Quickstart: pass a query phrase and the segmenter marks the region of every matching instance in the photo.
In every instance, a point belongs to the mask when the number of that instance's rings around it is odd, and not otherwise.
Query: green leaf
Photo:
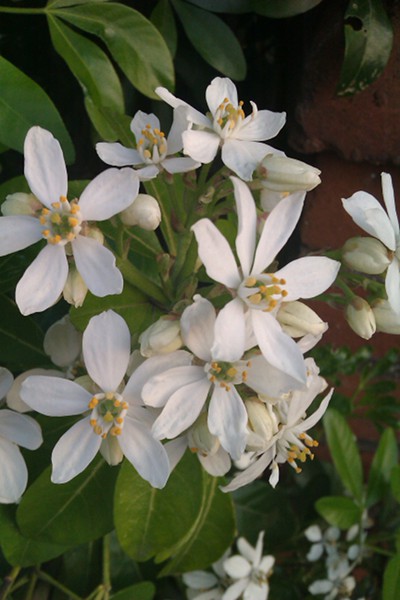
[[[109,142],[113,142],[118,140],[124,145],[128,147],[135,147],[135,142],[134,137],[130,129],[130,123],[132,119],[128,115],[122,114],[104,106],[96,105],[90,97],[86,96],[84,100],[86,109],[93,124],[103,139]]]
[[[318,512],[329,524],[345,530],[350,528],[353,525],[360,522],[362,514],[362,511],[360,507],[356,505],[352,499],[342,496],[327,496],[317,500],[315,507]]]
[[[392,470],[397,465],[398,459],[398,450],[396,437],[392,429],[386,429],[382,435],[376,452],[372,461],[368,483],[367,492],[367,506],[370,506],[382,499],[389,484]]]
[[[198,7],[211,12],[222,13],[240,14],[252,11],[252,6],[253,0],[219,0],[216,3],[215,0],[186,0],[191,4],[198,6]]]
[[[363,493],[363,478],[361,458],[356,444],[355,437],[343,416],[333,409],[329,409],[326,413],[323,419],[324,427],[329,447],[335,467],[341,479],[343,484],[356,500],[362,503]]]
[[[42,474],[27,490],[17,510],[17,522],[23,534],[41,541],[63,544],[81,544],[99,538],[113,529],[112,509],[113,503],[114,485],[119,470],[115,467],[110,467],[102,458],[98,458],[80,474],[70,481],[64,484],[53,484],[50,480],[50,466]]]
[[[54,104],[42,88],[30,78],[6,59],[0,55],[0,143],[20,152],[23,152],[24,139],[28,130],[35,125],[39,125],[52,132],[59,141],[63,149],[67,164],[74,161],[74,148],[68,132]]]
[[[252,10],[257,14],[272,18],[286,18],[301,14],[310,10],[322,2],[322,0],[252,0]]]
[[[124,589],[119,591],[115,594],[111,594],[110,600],[152,600],[154,597],[156,589],[154,583],[146,581],[136,584]]]
[[[48,22],[52,41],[56,50],[65,61],[73,74],[81,85],[85,101],[89,100],[96,106],[103,106],[111,109],[116,112],[124,113],[124,99],[121,84],[113,66],[106,54],[94,43],[85,37],[77,33],[67,26],[59,19],[48,15]],[[101,123],[98,123],[98,119],[92,119],[94,126],[102,133]],[[93,113],[89,108],[88,113],[91,118]]]
[[[0,364],[7,367],[11,370],[17,372],[40,366],[45,367],[51,364],[49,358],[45,353],[43,349],[43,333],[32,318],[22,316],[14,302],[6,296],[0,294],[0,312],[1,316],[0,329]]]
[[[99,3],[109,1],[107,0],[49,0],[47,4],[46,9],[62,8],[76,5],[80,5],[94,2]]]
[[[391,559],[390,559],[388,563],[384,572],[383,581],[382,600],[398,600],[399,596],[400,584],[400,554],[398,554]]]
[[[396,465],[392,470],[390,480],[391,488],[393,495],[398,503],[400,503],[400,465]]]
[[[159,0],[158,4],[155,7],[151,15],[151,21],[157,28],[163,37],[167,45],[172,56],[175,56],[177,47],[177,29],[173,12],[169,0]]]
[[[98,4],[94,3],[55,11],[58,16],[83,30],[100,37],[107,46],[114,59],[130,81],[140,92],[152,98],[159,99],[154,90],[158,86],[164,86],[171,90],[174,85],[174,73],[172,59],[165,41],[155,26],[137,11],[126,6],[114,3]]]
[[[18,192],[30,193],[29,186],[24,176],[21,175],[8,180],[0,184],[0,204],[5,200],[7,195]]]
[[[246,61],[240,45],[237,39],[228,26],[218,17],[197,7],[179,0],[172,0],[173,5],[181,21],[186,34],[196,50],[207,63],[225,75],[236,80],[243,80],[246,75]]]
[[[3,553],[7,561],[14,566],[28,567],[48,561],[64,553],[69,548],[67,546],[51,543],[39,542],[22,535],[15,521],[15,515],[16,507],[12,506],[0,505],[0,545]]]
[[[363,90],[379,77],[386,65],[390,56],[393,42],[393,30],[389,19],[381,0],[359,0],[350,2],[345,15],[345,55],[337,91],[338,95],[352,95]]]

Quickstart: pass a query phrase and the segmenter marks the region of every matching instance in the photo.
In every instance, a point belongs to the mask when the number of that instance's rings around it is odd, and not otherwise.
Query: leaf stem
[[[79,596],[48,574],[38,569],[37,574],[38,578],[49,583],[54,587],[58,589],[64,593],[72,600],[83,600],[82,596]]]
[[[43,16],[46,12],[45,8],[27,8],[7,7],[0,7],[0,12],[4,13],[15,14],[26,14],[24,15],[31,14],[43,14]]]
[[[0,589],[0,600],[4,600],[7,598],[10,591],[20,572],[21,568],[20,566],[14,566],[10,574],[5,577],[4,578],[3,583]]]
[[[103,552],[102,556],[103,560],[103,576],[104,596],[104,600],[108,600],[109,596],[109,592],[111,591],[111,576],[110,567],[111,563],[110,556],[110,535],[105,535],[103,539]]]

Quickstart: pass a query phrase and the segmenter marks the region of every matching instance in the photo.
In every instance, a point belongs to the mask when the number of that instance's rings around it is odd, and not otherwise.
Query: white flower
[[[131,122],[130,127],[136,141],[136,149],[127,148],[119,143],[107,143],[103,142],[96,145],[96,150],[100,158],[106,163],[113,166],[127,166],[142,167],[135,171],[142,181],[155,178],[163,168],[169,173],[183,173],[198,168],[200,164],[188,157],[178,157],[172,156],[182,150],[182,131],[187,128],[187,123],[182,114],[176,113],[173,125],[167,138],[160,128],[159,118],[154,115],[138,111]]]
[[[141,334],[139,338],[140,347],[140,351],[143,356],[148,357],[155,355],[169,353],[178,350],[182,345],[182,341],[180,333],[180,325],[179,321],[161,317],[143,332]]]
[[[188,586],[187,597],[191,600],[222,600],[224,589],[223,581],[226,577],[223,565],[224,561],[230,554],[229,548],[219,560],[212,564],[213,573],[206,571],[200,571],[200,570],[183,573],[182,578],[186,586]]]
[[[237,545],[239,553],[226,559],[223,564],[225,572],[235,582],[227,588],[222,597],[222,600],[236,600],[241,597],[244,600],[267,600],[269,593],[269,588],[268,579],[271,574],[275,559],[272,555],[262,555],[264,532],[260,532],[255,549],[243,538],[239,538]]]
[[[14,412],[8,409],[0,409],[0,503],[13,503],[18,502],[26,487],[28,478],[28,473],[24,459],[18,447],[21,446],[31,450],[37,449],[43,441],[40,426],[31,417]],[[0,400],[7,394],[13,382],[13,375],[6,369],[0,366]]]
[[[355,223],[368,233],[382,242],[390,252],[390,263],[387,270],[385,282],[385,287],[389,302],[396,313],[400,313],[400,232],[392,182],[390,174],[382,173],[382,191],[387,213],[379,202],[370,194],[363,191],[357,192],[347,199],[342,200],[344,208],[350,215]]]
[[[400,313],[396,313],[391,306],[387,300],[379,299],[373,304],[372,308],[375,318],[377,331],[380,332],[392,334],[400,334]]]
[[[126,208],[137,195],[139,182],[132,169],[117,170],[109,169],[98,176],[86,187],[79,200],[67,201],[67,174],[61,147],[51,133],[39,127],[32,127],[27,134],[24,147],[25,163],[25,176],[33,193],[43,205],[42,211],[35,216],[19,214],[0,217],[0,256],[21,250],[44,238],[48,242],[26,271],[16,288],[16,302],[23,315],[45,310],[57,301],[67,281],[69,260],[69,255],[73,255],[76,266],[86,285],[94,295],[101,296],[120,293],[123,287],[122,275],[116,267],[114,255],[101,244],[87,235],[87,221],[105,220]]]
[[[93,395],[75,382],[47,377],[29,377],[22,385],[22,398],[34,409],[48,416],[83,415],[61,438],[53,449],[52,458],[53,468],[52,481],[56,483],[67,482],[84,470],[100,449],[106,460],[112,464],[120,461],[123,453],[142,477],[155,487],[163,488],[169,475],[169,464],[167,455],[162,445],[151,436],[150,428],[152,420],[145,408],[139,405],[139,397],[137,388],[138,378],[141,382],[141,366],[133,374],[123,390],[123,380],[130,358],[130,333],[125,321],[112,310],[91,318],[83,336],[83,356],[88,373],[100,390]]]
[[[238,215],[238,232],[235,245],[240,265],[240,269],[228,242],[209,219],[202,219],[192,226],[199,248],[199,255],[209,276],[229,288],[235,297],[220,312],[217,318],[217,326],[224,330],[231,330],[230,337],[235,336],[235,347],[245,349],[246,322],[249,322],[257,343],[266,360],[273,366],[303,384],[306,380],[303,356],[298,346],[281,328],[276,315],[283,302],[289,302],[318,295],[333,283],[341,263],[324,257],[306,257],[295,260],[276,272],[271,273],[265,272],[292,233],[300,216],[305,194],[293,194],[282,200],[273,210],[268,217],[257,245],[256,241],[257,219],[255,203],[246,184],[232,176]]]
[[[376,331],[376,324],[374,312],[366,300],[358,296],[354,296],[347,306],[346,305],[345,316],[347,321],[353,331],[362,338],[368,340],[373,336]]]
[[[253,172],[262,159],[268,154],[276,152],[272,147],[259,142],[275,137],[283,126],[286,118],[286,113],[276,113],[266,110],[258,111],[256,104],[251,101],[252,113],[246,118],[242,107],[244,102],[239,102],[236,88],[231,79],[216,77],[206,89],[206,99],[210,114],[206,116],[174,96],[164,88],[156,88],[156,92],[160,97],[174,108],[184,114],[191,125],[190,129],[184,131],[182,135],[184,152],[197,161],[204,163],[209,163],[214,159],[221,145],[221,156],[223,163],[244,180],[251,180]]]
[[[337,554],[337,542],[340,536],[340,530],[336,527],[330,527],[323,533],[318,525],[312,525],[304,531],[304,534],[309,541],[313,543],[306,557],[309,562],[314,562],[320,559],[325,551],[328,555]]]

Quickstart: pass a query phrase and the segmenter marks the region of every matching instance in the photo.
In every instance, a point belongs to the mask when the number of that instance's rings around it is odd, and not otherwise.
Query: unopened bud
[[[118,464],[122,461],[124,456],[119,444],[117,437],[108,435],[106,439],[102,441],[100,448],[100,452],[105,460],[109,465],[114,466]]]
[[[327,323],[321,320],[317,313],[303,303],[298,301],[289,302],[283,303],[277,314],[277,319],[281,325],[285,333],[294,338],[303,337],[304,335],[311,334],[315,336],[320,335],[326,331],[328,327]]]
[[[188,432],[188,445],[192,452],[197,452],[204,456],[210,456],[216,453],[220,446],[218,438],[214,435],[210,433],[207,423],[207,414],[202,412]]]
[[[85,231],[85,236],[93,239],[102,245],[104,244],[104,236],[100,229],[98,227],[90,225],[89,227],[88,225]]]
[[[45,353],[50,356],[52,363],[60,367],[66,367],[71,365],[76,361],[80,354],[82,346],[82,334],[72,325],[68,314],[60,320],[52,324],[46,332],[43,345]]]
[[[180,325],[179,321],[161,317],[161,318],[145,330],[139,337],[140,347],[140,351],[143,356],[148,357],[173,352],[181,348],[183,344],[180,333]]]
[[[143,229],[150,231],[155,230],[159,225],[161,221],[161,213],[159,205],[155,198],[146,194],[138,194],[138,195],[132,204],[120,213],[121,220],[126,225],[130,226],[137,225]]]
[[[356,296],[351,301],[346,307],[345,316],[348,323],[354,332],[361,337],[366,340],[370,339],[376,330],[376,323],[374,314],[370,306],[367,301],[360,297]]]
[[[33,194],[20,192],[12,194],[6,196],[6,199],[1,206],[1,211],[4,216],[21,215],[27,215],[34,216],[44,207]]]
[[[309,191],[315,188],[321,181],[319,175],[321,171],[301,161],[284,156],[269,154],[260,162],[257,172],[261,184],[269,190],[279,192]]]
[[[374,275],[383,273],[389,265],[391,261],[386,248],[379,240],[371,237],[355,237],[347,240],[343,247],[342,256],[343,260],[349,267],[362,273]]]
[[[400,334],[400,314],[395,312],[387,300],[380,299],[373,304],[372,308],[376,323],[376,330],[379,332],[393,334]]]
[[[252,397],[245,400],[245,404],[248,415],[249,426],[259,439],[259,443],[262,447],[267,442],[271,440],[273,436],[277,431],[277,421],[275,416],[272,412],[268,410],[266,404],[261,401],[256,397]],[[251,449],[258,450],[255,436],[249,436],[247,447],[247,449],[253,450]]]
[[[70,265],[68,276],[63,291],[64,300],[70,304],[74,305],[75,308],[79,308],[83,303],[85,299],[88,289],[83,279],[74,265]]]
[[[198,201],[204,204],[207,204],[211,202],[213,200],[215,192],[215,188],[212,186],[210,186],[205,193],[200,196]]]
[[[20,393],[22,384],[29,376],[45,376],[66,378],[63,372],[51,369],[35,368],[24,372],[17,376],[6,396],[6,401],[9,408],[18,412],[23,413],[31,411],[33,409],[22,400]]]

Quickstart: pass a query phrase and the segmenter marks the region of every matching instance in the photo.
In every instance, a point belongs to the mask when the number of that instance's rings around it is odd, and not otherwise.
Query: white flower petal
[[[208,426],[211,433],[218,437],[222,446],[231,456],[233,460],[238,460],[244,451],[246,445],[247,431],[246,427],[248,418],[244,403],[233,385],[229,390],[215,385],[213,390],[208,413]]]
[[[82,343],[82,334],[75,328],[70,320],[68,315],[51,325],[46,332],[43,344],[44,350],[50,357],[53,364],[62,367],[67,367],[73,363],[78,357],[81,351]]]
[[[253,261],[255,248],[257,221],[256,207],[253,198],[247,185],[236,177],[230,177],[234,187],[234,192],[238,216],[238,231],[235,244],[238,256],[242,269],[243,278],[247,277],[250,273]]]
[[[4,256],[23,249],[39,241],[42,237],[42,227],[38,219],[27,215],[16,215],[14,216],[8,216],[0,217],[0,256]]]
[[[85,365],[89,375],[99,386],[104,392],[112,392],[116,391],[126,372],[129,362],[131,341],[129,329],[124,319],[112,310],[109,310],[91,318],[83,336],[82,345]]]
[[[198,168],[202,164],[196,161],[189,157],[174,157],[172,158],[167,158],[161,162],[162,166],[167,172],[171,174],[178,173],[184,173]]]
[[[213,279],[225,285],[230,288],[236,288],[240,285],[241,279],[235,259],[229,244],[226,239],[209,219],[202,219],[195,223],[191,228],[195,235],[199,248],[199,255],[206,269],[208,275]]]
[[[214,115],[221,103],[227,98],[234,107],[238,107],[238,98],[236,86],[234,84],[229,78],[215,77],[206,89],[206,101],[212,115]]]
[[[63,416],[80,414],[87,410],[92,396],[89,392],[75,382],[61,378],[44,376],[30,376],[22,383],[21,390],[21,397],[31,408],[47,416]]]
[[[237,541],[237,547],[239,552],[247,561],[253,565],[255,565],[257,556],[256,549],[252,546],[250,544],[244,537],[240,537]],[[264,533],[260,532],[263,538]],[[261,542],[262,545],[262,539]],[[261,549],[262,551],[262,546]]]
[[[152,164],[151,164],[144,167],[135,169],[135,172],[137,176],[138,176],[140,181],[147,181],[157,177],[160,172],[158,165]]]
[[[167,453],[168,458],[170,466],[171,473],[183,456],[187,448],[187,439],[185,435],[179,437],[165,443],[163,447]]]
[[[82,218],[86,220],[100,221],[108,219],[130,206],[137,196],[139,189],[139,179],[134,170],[129,168],[119,169],[110,168],[104,171],[91,181],[85,189],[80,198],[79,202]]]
[[[0,400],[4,398],[10,389],[13,383],[14,379],[12,374],[9,370],[4,367],[0,367]]]
[[[121,434],[118,439],[121,448],[125,456],[132,464],[138,472],[141,477],[150,483],[153,487],[160,488],[164,487],[168,479],[170,471],[170,465],[168,456],[162,444],[152,436],[151,432],[141,423],[135,419],[126,416],[124,422],[124,426]]]
[[[27,315],[45,310],[54,304],[58,299],[62,291],[66,281],[68,273],[68,263],[63,246],[47,244],[40,252],[33,262],[27,269],[16,287],[16,302],[22,314]]]
[[[244,578],[249,576],[251,572],[251,564],[243,556],[235,555],[228,558],[224,561],[224,568],[228,576],[234,579],[239,579]]]
[[[198,452],[198,458],[204,469],[211,475],[215,477],[220,477],[226,474],[230,470],[231,466],[231,460],[229,454],[220,446],[216,453],[210,455],[204,456]]]
[[[397,258],[395,256],[392,261],[387,270],[385,281],[385,287],[388,298],[389,303],[394,312],[398,314],[400,313],[400,264]]]
[[[181,151],[183,147],[183,143],[182,136],[183,132],[188,129],[189,125],[187,118],[187,112],[185,106],[181,106],[174,109],[173,114],[173,122],[167,137],[168,155],[172,155],[176,153]]]
[[[21,453],[16,445],[0,437],[0,503],[6,504],[18,502],[26,487],[28,476],[26,465]]]
[[[59,440],[53,450],[52,455],[52,459],[53,469],[51,478],[51,482],[59,484],[68,482],[83,471],[90,463],[94,458],[100,448],[102,440],[101,436],[94,433],[93,429],[90,424],[91,415],[74,424]]]
[[[235,476],[229,484],[220,488],[225,492],[230,492],[240,488],[255,480],[255,479],[261,475],[271,462],[274,454],[273,448],[270,448],[265,452],[253,463],[246,469],[242,471],[239,475]]]
[[[214,339],[214,329],[216,318],[216,312],[211,302],[203,298],[199,295],[194,296],[194,303],[185,309],[182,315],[180,323],[181,329],[181,335],[185,346],[196,356],[207,362],[211,359],[211,349]]]
[[[245,579],[240,579],[228,587],[222,596],[222,600],[238,600],[243,592],[247,586],[249,582],[247,578],[243,578]]]
[[[309,592],[313,595],[323,594],[329,592],[333,589],[334,585],[331,581],[327,580],[315,580],[308,588]]]
[[[13,385],[7,394],[6,401],[9,408],[20,413],[28,412],[32,410],[21,398],[21,385],[30,375],[42,375],[65,378],[65,373],[63,372],[52,369],[48,369],[34,368],[24,372],[15,378]]]
[[[34,419],[28,416],[17,413],[7,409],[2,409],[0,412],[0,436],[17,445],[33,450],[37,449],[41,444],[43,440],[40,427]]]
[[[323,538],[322,537],[322,533],[320,527],[317,525],[310,525],[304,532],[305,537],[311,542],[315,543],[317,542],[321,542]]]
[[[380,203],[369,193],[360,190],[347,199],[342,199],[344,208],[352,218],[355,223],[365,231],[371,235],[377,238],[391,250],[395,250],[396,246],[395,239],[395,235],[391,221]]]
[[[103,246],[95,239],[78,235],[72,243],[73,252],[77,269],[88,288],[95,296],[103,297],[112,294],[118,294],[122,292],[123,286],[123,278],[121,273],[116,266],[116,260],[112,252]]]
[[[268,140],[276,136],[285,124],[286,120],[286,113],[273,112],[268,110],[257,110],[256,114],[250,114],[243,122],[237,133],[235,131],[235,137],[240,140],[257,141],[261,141]],[[254,103],[251,104],[255,107]]]
[[[266,395],[273,398],[279,397],[283,394],[296,389],[301,386],[298,381],[290,376],[286,373],[278,369],[267,362],[263,355],[258,355],[251,358],[249,367],[247,373],[246,385],[258,393]]]
[[[190,156],[194,160],[206,164],[210,163],[216,156],[220,143],[220,137],[214,132],[202,130],[187,130],[182,134],[182,138],[184,147],[184,153]]]
[[[254,171],[263,158],[270,152],[270,147],[264,143],[249,141],[244,141],[232,138],[227,138],[222,145],[221,156],[222,160],[226,166],[242,179],[246,181],[251,181]]]
[[[50,132],[37,126],[30,128],[26,136],[24,144],[25,167],[24,172],[30,188],[33,194],[44,204],[51,209],[51,203],[60,201],[60,196],[67,196],[68,182],[68,178],[64,159],[60,144],[53,136]]]
[[[200,590],[208,589],[213,587],[213,586],[217,585],[218,581],[217,577],[212,573],[204,571],[193,571],[191,572],[185,573],[181,576],[185,584],[185,585],[193,589]]]
[[[245,349],[246,333],[246,327],[243,302],[239,298],[235,298],[228,303],[219,312],[215,322],[215,329],[214,342],[211,347],[211,353],[213,360],[219,360],[229,362],[233,362],[241,359]]]
[[[324,547],[322,543],[314,543],[311,547],[309,551],[306,556],[306,559],[310,562],[315,562],[319,560],[322,556],[324,551]]]
[[[96,151],[101,160],[107,164],[112,166],[119,167],[142,164],[143,160],[138,151],[131,148],[127,148],[119,143],[109,143],[101,142],[96,144]]]
[[[397,215],[396,206],[394,195],[394,191],[391,176],[386,173],[381,173],[382,188],[383,196],[387,212],[395,234],[396,239],[398,240],[400,231],[399,230],[399,224]]]
[[[273,274],[278,278],[283,279],[287,282],[283,286],[288,293],[285,297],[285,302],[297,300],[299,298],[312,298],[320,294],[332,285],[335,280],[340,267],[340,262],[324,257],[304,257],[295,260]]]
[[[186,365],[171,368],[154,376],[144,384],[142,391],[142,398],[147,405],[157,408],[163,407],[168,401],[170,397],[182,387],[200,381],[206,377],[203,366],[187,366]]]
[[[139,110],[134,116],[130,124],[130,128],[135,137],[136,143],[138,145],[139,139],[143,137],[142,130],[148,128],[149,125],[151,129],[160,129],[160,122],[158,118],[155,114],[151,113],[146,113]]]
[[[269,585],[264,582],[257,583],[252,581],[250,581],[243,594],[243,600],[267,600],[269,591]]]

